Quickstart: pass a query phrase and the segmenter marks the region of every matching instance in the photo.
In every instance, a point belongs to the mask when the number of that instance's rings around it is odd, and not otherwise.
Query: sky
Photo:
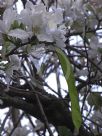
[[[21,0],[18,0],[17,4],[16,4],[18,12],[19,14],[23,8],[23,6]]]

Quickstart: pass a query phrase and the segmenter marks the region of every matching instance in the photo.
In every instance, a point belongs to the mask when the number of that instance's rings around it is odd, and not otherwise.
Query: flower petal
[[[11,30],[8,34],[10,36],[18,38],[22,40],[26,39],[30,37],[28,33],[26,31],[19,29],[13,29],[15,30]]]

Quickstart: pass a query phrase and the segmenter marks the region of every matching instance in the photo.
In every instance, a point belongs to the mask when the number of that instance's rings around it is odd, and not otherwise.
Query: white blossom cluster
[[[64,35],[65,34],[63,30],[64,29],[59,29],[59,26],[62,24],[63,20],[63,11],[60,9],[59,9],[55,11],[48,12],[43,4],[34,5],[29,1],[28,1],[25,6],[25,9],[22,10],[20,14],[18,14],[16,10],[12,7],[7,8],[4,12],[1,20],[0,21],[0,43],[2,46],[1,55],[2,53],[2,58],[5,59],[6,54],[10,52],[15,46],[19,46],[19,42],[22,43],[29,42],[29,38],[30,39],[34,36],[36,37],[37,41],[34,41],[36,39],[33,39],[33,44],[31,48],[30,44],[26,45],[20,48],[20,47],[18,48],[23,50],[27,47],[29,48],[28,51],[29,49],[28,53],[32,52],[35,48],[40,46],[43,45],[42,48],[45,44],[44,43],[49,43],[51,45],[53,45],[61,48],[65,47],[65,43],[64,43],[66,39]],[[19,55],[10,55],[9,63],[7,67],[6,73],[10,75],[10,77],[13,73],[13,70],[18,70],[20,67],[20,60],[18,56]],[[43,42],[42,44],[39,42]],[[14,44],[17,43],[16,45]]]
[[[22,50],[23,51],[27,50],[27,53],[31,55],[39,54],[39,53],[34,51],[38,51],[42,54],[40,51],[44,49],[45,45],[47,45],[52,48],[53,47],[57,47],[62,49],[66,46],[65,43],[66,39],[65,35],[66,35],[68,29],[72,32],[79,32],[84,31],[84,25],[85,17],[89,18],[88,19],[87,23],[90,28],[93,29],[97,26],[97,20],[94,16],[93,11],[96,13],[97,12],[99,19],[102,16],[100,11],[101,9],[99,11],[89,4],[91,3],[86,3],[85,4],[83,0],[58,0],[57,7],[53,6],[48,10],[47,9],[48,0],[44,0],[45,4],[45,5],[40,2],[36,5],[32,5],[34,4],[28,0],[27,2],[24,9],[19,13],[17,11],[12,5],[13,5],[15,1],[13,0],[5,0],[4,2],[0,1],[1,5],[5,7],[6,8],[0,20],[0,43],[2,47],[1,51],[1,55],[4,61],[6,59],[6,55],[10,52],[16,47],[19,46],[18,50]],[[6,68],[7,74],[8,72],[11,76],[13,72],[13,70],[18,70],[20,67],[20,60],[17,54],[11,54],[9,57],[9,63]],[[97,53],[98,48],[101,48],[101,45],[94,35],[90,37],[89,36],[90,42],[90,49],[88,52],[90,58],[93,58]],[[29,39],[32,39],[33,42],[20,47],[21,44],[29,42]],[[83,69],[82,72],[84,72]]]
[[[64,36],[63,31],[57,28],[62,22],[63,20],[63,15],[61,10],[57,10],[54,12],[48,12],[46,11],[46,7],[42,4],[37,5],[33,5],[31,2],[27,2],[25,7],[26,8],[22,10],[20,14],[19,14],[12,8],[10,8],[6,9],[3,15],[3,19],[1,20],[0,21],[0,30],[1,34],[6,34],[8,36],[18,38],[22,41],[27,39],[30,38],[35,35],[38,39],[39,41],[54,42],[58,45],[57,46],[64,46],[65,37]],[[19,24],[23,23],[24,27],[24,29],[18,28],[12,29],[12,27],[11,27],[15,20],[16,22],[17,20],[18,24]],[[0,39],[2,40],[3,39],[2,35],[1,35]],[[62,45],[59,45],[60,44],[60,40]]]

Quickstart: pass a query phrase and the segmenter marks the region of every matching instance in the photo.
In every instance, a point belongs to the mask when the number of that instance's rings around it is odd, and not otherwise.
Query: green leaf
[[[46,67],[45,63],[42,62],[41,66],[39,72],[38,70],[39,75],[42,75],[43,74]]]
[[[17,20],[13,20],[15,21],[11,24],[10,30],[13,30],[19,28],[23,30],[25,30],[26,27],[25,26],[23,23],[19,23]]]
[[[60,62],[64,76],[66,80],[68,87],[70,97],[71,101],[71,106],[72,116],[73,122],[75,126],[76,129],[79,129],[81,125],[82,121],[82,119],[80,109],[78,100],[78,96],[77,89],[76,89],[74,76],[72,68],[67,56],[65,54],[61,49],[57,48],[55,48],[56,52]]]
[[[15,21],[11,24],[10,30],[14,30],[13,29],[19,28],[19,24],[17,20],[13,20]]]

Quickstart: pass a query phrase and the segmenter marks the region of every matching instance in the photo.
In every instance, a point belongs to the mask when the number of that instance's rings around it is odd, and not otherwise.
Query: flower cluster
[[[21,51],[31,55],[33,54],[39,54],[38,52],[36,53],[35,52],[36,49],[40,51],[40,49],[43,50],[46,46],[46,45],[52,48],[56,46],[62,49],[66,48],[65,42],[68,36],[69,36],[68,33],[75,33],[77,32],[84,33],[85,20],[87,17],[87,23],[86,21],[87,29],[87,30],[96,29],[94,28],[98,27],[97,18],[95,17],[96,11],[98,15],[99,20],[101,17],[101,7],[99,11],[98,11],[96,6],[95,8],[88,3],[84,3],[83,0],[78,0],[74,1],[72,0],[66,1],[68,0],[61,1],[63,0],[58,0],[58,4],[56,9],[53,5],[50,9],[47,9],[48,0],[44,0],[45,4],[41,3],[34,5],[32,2],[28,1],[27,2],[24,9],[23,8],[19,14],[16,9],[11,5],[13,5],[15,1],[8,0],[3,3],[4,7],[8,7],[6,9],[1,16],[0,25],[0,38],[1,52],[1,56],[2,60],[7,60],[8,62],[8,57],[9,55],[9,62],[12,62],[12,59],[16,58],[16,61],[13,60],[13,65],[12,63],[10,64],[8,69],[14,69],[8,73],[13,73],[13,70],[16,69],[18,63],[20,68],[20,60],[18,54],[15,54],[15,50],[17,53],[21,52]],[[95,43],[95,41],[93,44],[94,35],[90,35],[92,36],[90,37],[89,38],[87,34],[87,39],[90,39],[90,49],[88,52],[90,58],[92,57],[92,53],[97,52],[97,50],[101,47],[100,43],[96,48]],[[94,51],[92,52],[90,53],[90,50],[92,50]],[[14,65],[14,62],[18,62],[16,63]],[[70,39],[69,37],[69,41],[70,43]],[[11,55],[14,57],[10,57]]]
[[[56,43],[57,46],[59,46],[60,40],[61,38],[62,47],[64,44],[65,38],[62,30],[58,29],[58,26],[62,23],[63,19],[63,13],[61,10],[57,10],[53,12],[48,12],[46,11],[46,7],[42,4],[37,5],[33,5],[31,2],[27,2],[25,6],[25,9],[22,10],[20,14],[19,14],[12,8],[10,8],[6,9],[3,15],[3,20],[0,20],[0,31],[2,35],[0,36],[6,35],[11,38],[11,37],[14,38],[19,39],[23,42],[28,39],[34,36],[36,36],[39,42],[40,41],[48,42],[52,42]],[[1,40],[3,40],[3,37],[0,37]]]

